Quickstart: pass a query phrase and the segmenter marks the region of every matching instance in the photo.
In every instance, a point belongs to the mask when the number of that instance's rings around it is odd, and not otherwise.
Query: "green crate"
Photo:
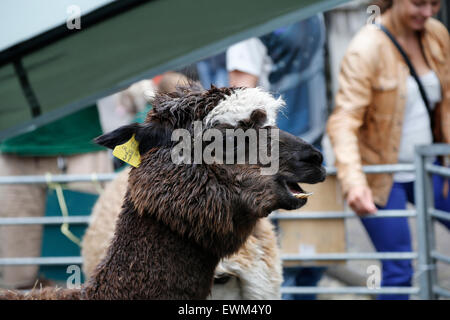
[[[81,248],[65,236],[61,231],[61,225],[45,225],[43,229],[42,248],[41,257],[47,257],[81,256]],[[98,195],[70,190],[63,190],[65,200],[68,210],[70,216],[82,216],[90,214],[94,205],[98,198]],[[67,266],[62,265],[54,266],[47,266],[45,265],[40,267],[39,273],[41,277],[56,281],[66,281],[71,274],[67,272]],[[50,189],[47,194],[46,211],[44,216],[62,216],[62,214],[55,190]],[[81,240],[86,230],[87,225],[79,224],[74,225],[69,225],[69,230]],[[84,282],[84,278],[82,274],[82,282]]]

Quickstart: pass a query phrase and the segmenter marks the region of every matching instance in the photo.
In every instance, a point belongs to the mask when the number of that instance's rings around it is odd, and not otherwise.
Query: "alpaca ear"
[[[265,110],[261,109],[256,109],[251,113],[250,118],[250,122],[254,123],[257,126],[263,126],[264,124],[267,120],[267,114]]]
[[[159,147],[169,144],[171,141],[171,130],[154,123],[145,123],[141,124],[137,123],[123,126],[111,132],[105,134],[94,139],[94,142],[108,148],[113,149],[117,146],[125,143],[131,139],[135,134],[135,139],[139,144],[139,153],[142,155],[152,148]]]
[[[250,117],[244,120],[239,121],[238,126],[245,128],[247,128],[262,127],[267,121],[267,114],[265,110],[261,109],[254,109],[250,115]]]
[[[172,130],[166,126],[155,122],[141,124],[136,133],[135,139],[139,142],[139,151],[141,155],[145,153],[152,148],[165,146],[171,144],[171,140]]]
[[[139,127],[139,123],[135,123],[123,126],[111,132],[102,135],[94,139],[95,143],[108,148],[113,149],[118,145],[122,144],[126,142],[138,131]]]

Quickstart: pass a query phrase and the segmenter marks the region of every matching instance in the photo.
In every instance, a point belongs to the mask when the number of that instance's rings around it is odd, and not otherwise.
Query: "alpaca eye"
[[[221,275],[219,276],[214,278],[214,284],[226,284],[231,278],[231,276],[229,275]]]

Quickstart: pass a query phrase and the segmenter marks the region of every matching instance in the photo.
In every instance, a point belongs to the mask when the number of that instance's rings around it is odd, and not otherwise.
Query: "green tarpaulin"
[[[252,36],[258,36],[282,26],[332,8],[346,1],[342,0],[245,0],[157,0],[149,1],[124,0],[112,2],[81,17],[81,30],[69,30],[64,24],[0,52],[0,140],[43,124],[85,107],[102,97],[124,88],[138,80],[156,75],[167,70],[179,68],[221,51],[231,44]]]

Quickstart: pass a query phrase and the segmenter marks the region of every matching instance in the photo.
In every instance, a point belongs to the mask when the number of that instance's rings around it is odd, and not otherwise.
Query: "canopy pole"
[[[37,117],[41,114],[41,107],[35,93],[32,88],[26,71],[22,63],[22,59],[16,59],[13,63],[15,71],[20,83],[21,87],[30,107],[33,119]]]

